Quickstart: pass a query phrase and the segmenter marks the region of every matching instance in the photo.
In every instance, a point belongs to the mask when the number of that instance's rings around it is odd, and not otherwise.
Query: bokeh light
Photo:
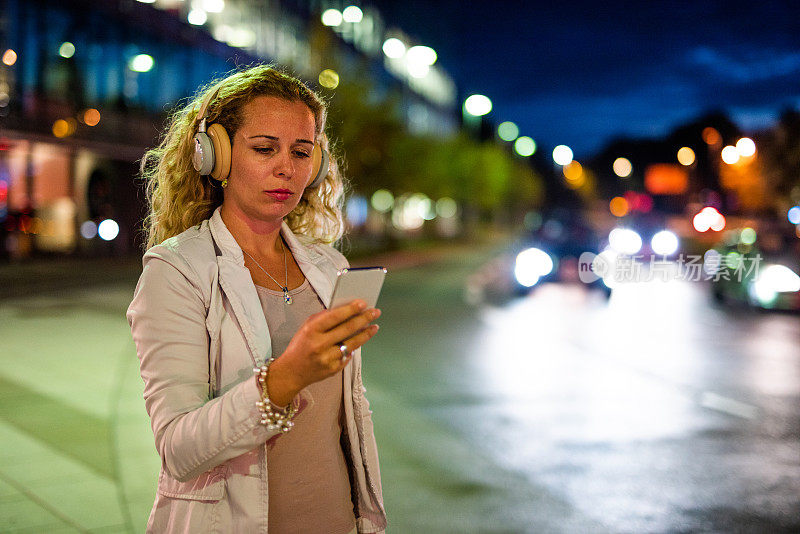
[[[325,69],[319,74],[318,79],[320,85],[329,89],[335,89],[339,84],[339,76],[337,72],[331,69]]]
[[[721,136],[717,130],[712,127],[706,127],[702,132],[702,138],[705,143],[709,145],[716,145],[720,144],[722,140]]]
[[[71,135],[76,131],[77,127],[77,122],[74,118],[70,118],[64,119],[59,119],[53,122],[52,131],[53,135],[59,138],[67,137]]]
[[[728,145],[723,148],[721,154],[722,159],[725,163],[730,165],[734,164],[738,162],[740,157],[739,153],[735,146]]]
[[[104,219],[98,226],[98,234],[103,240],[110,241],[116,238],[119,232],[119,226],[114,220],[110,219]]]
[[[800,206],[793,206],[788,210],[787,215],[789,221],[793,224],[800,224]]]
[[[563,167],[562,171],[566,179],[570,182],[576,182],[582,179],[583,173],[583,169],[581,164],[577,161],[573,160],[568,164]]]
[[[564,145],[559,145],[554,148],[552,155],[553,159],[555,163],[563,166],[568,164],[572,161],[573,157],[573,152],[568,146]]]
[[[457,213],[458,208],[456,201],[448,197],[444,197],[437,200],[436,205],[436,211],[437,215],[443,218],[449,218],[454,217]]]
[[[345,8],[342,13],[342,18],[345,22],[352,23],[356,23],[361,22],[363,16],[363,12],[359,7],[354,5],[350,5]]]
[[[431,48],[427,46],[418,45],[412,47],[407,50],[406,55],[407,61],[410,63],[431,66],[437,61],[437,53]]]
[[[377,211],[383,213],[390,211],[394,205],[394,197],[391,192],[385,189],[379,189],[373,193],[370,201],[373,208]]]
[[[751,295],[755,295],[760,302],[765,305],[769,305],[773,303],[780,293],[787,292],[791,293],[800,291],[800,277],[787,266],[778,264],[768,265],[768,266],[758,274],[753,284],[749,289]]]
[[[677,155],[678,160],[681,165],[688,166],[692,165],[695,161],[695,154],[693,150],[689,147],[683,147],[678,150]]]
[[[740,157],[750,157],[754,155],[756,151],[756,147],[754,142],[751,138],[743,137],[737,142],[735,147]]]
[[[64,58],[70,58],[74,56],[75,50],[75,46],[70,42],[63,42],[59,49],[59,55]]]
[[[519,135],[519,128],[514,122],[506,121],[501,123],[498,127],[498,135],[502,140],[507,141],[512,141],[516,139]]]
[[[421,228],[426,220],[424,216],[427,215],[430,208],[430,200],[424,195],[418,193],[411,195],[403,195],[396,200],[392,214],[392,223],[396,228],[409,231]],[[428,200],[427,204],[424,200]]]
[[[609,209],[612,214],[617,217],[624,217],[629,211],[629,205],[627,200],[622,197],[618,196],[611,199],[609,203]]]
[[[397,59],[401,58],[405,55],[406,51],[406,47],[404,43],[400,40],[396,38],[388,38],[383,44],[382,49],[385,55],[390,58]]]
[[[725,218],[716,208],[709,206],[705,207],[693,217],[693,227],[699,232],[705,232],[709,230],[720,231],[725,227],[726,222]]]
[[[2,57],[2,61],[5,65],[10,66],[14,65],[17,60],[17,56],[16,52],[12,49],[7,49],[4,53]]]
[[[492,109],[492,101],[487,97],[480,94],[473,94],[466,99],[464,103],[464,108],[469,114],[477,117],[488,114]]]
[[[651,249],[657,254],[667,256],[675,253],[679,247],[679,240],[676,234],[668,230],[662,230],[653,235],[651,242]]]
[[[131,59],[129,63],[129,67],[131,71],[143,73],[150,71],[154,65],[154,61],[153,57],[147,54],[138,54]]]
[[[324,11],[321,16],[321,20],[324,25],[333,27],[341,25],[343,18],[342,14],[339,10],[331,8]]]
[[[363,197],[357,194],[351,196],[347,201],[345,210],[347,222],[349,223],[351,227],[358,227],[362,225],[366,222],[368,211],[368,201]]]
[[[53,123],[52,130],[53,135],[59,138],[67,137],[69,129],[67,121],[63,119],[58,119]]]
[[[614,250],[622,254],[626,254],[630,255],[635,254],[642,248],[642,240],[640,235],[635,231],[629,228],[614,228],[609,234],[609,246]]]
[[[536,150],[536,145],[535,141],[531,138],[527,136],[523,136],[516,139],[514,146],[515,151],[521,156],[528,157],[534,154]]]
[[[749,227],[745,227],[740,233],[739,240],[742,243],[746,245],[751,245],[755,243],[757,238],[757,233],[753,228]]]
[[[87,220],[82,223],[80,227],[80,232],[83,237],[88,240],[94,238],[97,234],[97,226],[95,222],[90,220]]]
[[[612,169],[617,176],[621,178],[626,178],[630,176],[632,172],[632,166],[631,161],[623,157],[619,157],[615,159],[612,165]]]
[[[187,16],[187,20],[191,25],[201,26],[207,22],[207,13],[201,9],[195,8],[190,10]]]
[[[101,117],[100,113],[97,109],[91,108],[85,111],[83,115],[83,122],[89,126],[96,126],[99,122]]]
[[[545,276],[553,270],[554,264],[552,258],[545,252],[537,248],[533,247],[522,251],[516,257],[514,274],[517,281],[522,285],[526,287],[531,287],[537,283],[542,276]]]

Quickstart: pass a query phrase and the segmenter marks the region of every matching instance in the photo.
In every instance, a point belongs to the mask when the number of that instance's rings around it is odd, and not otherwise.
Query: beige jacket
[[[260,395],[252,373],[271,353],[271,342],[266,320],[249,271],[245,266],[242,251],[222,220],[218,208],[211,218],[148,250],[143,259],[144,268],[127,313],[140,362],[146,408],[150,417],[156,448],[162,460],[155,501],[146,532],[161,533],[268,533],[268,485],[265,442],[277,433],[259,424],[260,414],[255,404]],[[361,355],[358,349],[342,373],[346,437],[345,448],[350,460],[358,533],[384,532],[387,522],[383,504],[378,458],[370,411],[361,378]],[[348,265],[344,256],[330,246],[311,244],[302,236],[296,236],[284,222],[281,231],[303,273],[327,307],[330,301],[337,270]],[[305,388],[293,399],[299,414],[315,401]]]

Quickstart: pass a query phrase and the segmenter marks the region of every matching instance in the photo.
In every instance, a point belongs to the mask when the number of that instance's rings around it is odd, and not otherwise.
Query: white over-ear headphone
[[[194,138],[194,153],[192,157],[193,167],[202,175],[208,175],[213,179],[220,181],[226,180],[230,174],[231,160],[231,143],[228,133],[221,124],[215,123],[207,125],[208,107],[211,101],[218,94],[221,84],[203,101],[196,120],[200,123]],[[322,184],[329,171],[329,154],[318,142],[314,144],[312,155],[312,174],[313,178],[306,188],[315,188]]]

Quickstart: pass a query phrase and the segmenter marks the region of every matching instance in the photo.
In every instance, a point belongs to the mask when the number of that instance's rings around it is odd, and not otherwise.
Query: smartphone
[[[333,308],[350,302],[355,299],[363,299],[369,308],[375,307],[387,270],[383,267],[357,267],[341,269],[337,273],[337,279],[329,308]]]

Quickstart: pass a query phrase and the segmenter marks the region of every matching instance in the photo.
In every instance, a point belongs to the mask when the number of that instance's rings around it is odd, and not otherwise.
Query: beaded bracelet
[[[289,431],[294,425],[292,419],[296,411],[295,406],[291,402],[286,410],[275,409],[269,398],[267,388],[267,380],[269,367],[276,358],[269,357],[261,367],[254,368],[254,372],[261,387],[261,399],[255,403],[261,413],[261,417],[260,424],[265,426],[270,430],[278,429],[285,433]]]

